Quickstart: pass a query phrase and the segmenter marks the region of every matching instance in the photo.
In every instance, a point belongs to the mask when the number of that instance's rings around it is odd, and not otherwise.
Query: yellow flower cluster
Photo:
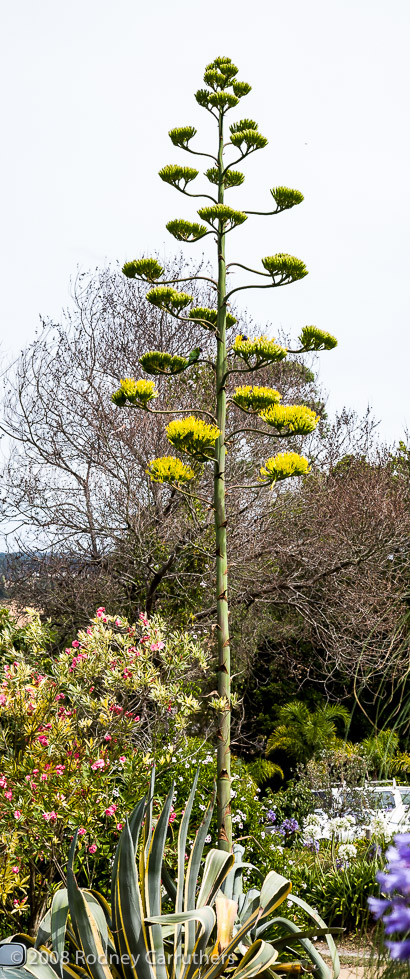
[[[200,419],[193,416],[189,416],[186,418],[173,421],[169,423],[166,429],[167,438],[175,448],[196,456],[209,458],[213,452],[215,442],[220,433],[219,429],[215,426],[206,423]]]
[[[120,383],[120,387],[112,396],[111,400],[119,406],[123,406],[127,401],[133,404],[137,404],[142,407],[146,407],[149,401],[159,396],[154,382],[141,379],[137,381],[132,378],[123,378]]]
[[[321,330],[314,326],[305,326],[302,330],[299,338],[301,343],[305,350],[328,350],[337,346],[337,341],[335,337],[327,332]]]
[[[310,469],[308,461],[305,457],[293,452],[281,453],[266,460],[264,467],[261,468],[260,473],[266,483],[273,483],[293,476],[297,476],[309,473]]]
[[[146,471],[149,475],[152,481],[173,484],[183,484],[194,478],[195,474],[192,468],[186,465],[178,458],[171,456],[166,456],[151,460]]]
[[[233,346],[234,352],[244,360],[248,364],[250,364],[251,359],[255,358],[255,364],[268,363],[283,360],[287,354],[287,350],[279,345],[275,340],[270,340],[265,336],[251,340],[246,340],[240,335],[236,337]]]
[[[291,434],[308,434],[314,430],[319,420],[319,416],[311,409],[305,406],[291,405],[284,406],[275,404],[260,412],[260,417],[268,424],[279,429],[286,428]]]
[[[246,410],[252,410],[258,412],[265,408],[278,403],[281,398],[281,394],[276,390],[272,388],[259,386],[243,385],[235,389],[232,399],[237,406]]]

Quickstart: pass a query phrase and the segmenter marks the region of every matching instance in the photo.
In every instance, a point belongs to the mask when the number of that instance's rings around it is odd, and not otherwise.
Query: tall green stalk
[[[299,191],[280,186],[270,190],[276,207],[268,212],[236,210],[225,204],[225,190],[240,186],[245,176],[232,167],[268,144],[254,120],[243,119],[230,126],[230,139],[224,144],[224,117],[252,88],[246,83],[236,81],[237,69],[228,58],[217,58],[205,70],[204,81],[207,87],[196,92],[196,101],[215,118],[218,128],[218,145],[216,154],[194,150],[189,146],[197,131],[191,126],[171,130],[169,134],[173,145],[195,156],[211,158],[215,165],[204,172],[210,184],[217,187],[217,199],[208,193],[192,194],[186,188],[198,175],[197,169],[171,164],[160,170],[160,178],[188,197],[203,197],[212,203],[198,209],[198,214],[204,224],[179,219],[168,222],[167,229],[180,242],[195,242],[209,234],[214,235],[217,248],[217,279],[198,275],[165,280],[162,266],[153,258],[143,258],[124,264],[124,274],[153,285],[146,297],[149,302],[183,323],[196,323],[214,336],[216,344],[215,359],[201,358],[200,347],[184,356],[174,356],[164,351],[149,351],[139,359],[144,372],[156,376],[174,376],[200,363],[213,370],[215,381],[215,399],[214,412],[203,409],[206,421],[196,415],[186,418],[190,411],[180,410],[181,418],[169,422],[166,431],[168,439],[177,451],[191,458],[189,466],[177,456],[167,456],[151,461],[147,470],[152,480],[170,485],[185,497],[203,501],[214,511],[216,548],[216,605],[218,660],[218,695],[214,703],[218,716],[217,747],[217,787],[218,843],[220,849],[230,850],[232,846],[231,789],[230,763],[231,681],[228,593],[226,489],[226,453],[235,438],[249,432],[278,439],[307,434],[315,429],[318,419],[312,410],[301,405],[280,406],[281,395],[274,388],[253,386],[248,382],[232,391],[232,374],[250,374],[285,358],[287,353],[329,349],[336,345],[335,338],[313,326],[303,327],[299,337],[300,347],[291,352],[265,336],[250,340],[239,334],[231,345],[229,331],[237,320],[228,310],[230,298],[242,289],[279,287],[302,279],[307,273],[304,262],[282,252],[262,259],[263,271],[232,262],[227,269],[225,251],[227,233],[245,222],[250,214],[277,214],[302,202],[303,196]],[[235,487],[244,490],[273,486],[280,480],[309,473],[308,460],[294,452],[283,452],[267,459],[259,472],[258,481]],[[163,412],[153,407],[157,391],[153,381],[125,378],[111,399],[120,407],[128,404],[154,414]],[[175,289],[176,284],[203,279],[215,290],[216,308],[193,308],[193,296]],[[205,463],[214,464],[214,492],[212,501],[201,494],[187,492],[186,485],[203,476]],[[263,282],[241,285],[228,291],[227,276],[232,265],[263,278]],[[227,431],[227,412],[230,403],[247,415],[245,427]],[[225,146],[232,147],[239,157],[225,166],[224,155]]]
[[[218,305],[217,328],[216,387],[217,425],[220,432],[215,444],[214,493],[214,509],[216,544],[216,581],[218,668],[218,695],[224,706],[218,711],[217,778],[217,797],[218,833],[221,849],[232,849],[232,820],[230,803],[231,783],[230,731],[231,725],[231,681],[228,603],[227,534],[227,526],[225,500],[225,457],[227,349],[226,344],[226,271],[224,222],[219,219],[217,239],[218,279],[217,299]],[[218,124],[218,204],[224,204],[223,122],[225,117],[220,109]]]

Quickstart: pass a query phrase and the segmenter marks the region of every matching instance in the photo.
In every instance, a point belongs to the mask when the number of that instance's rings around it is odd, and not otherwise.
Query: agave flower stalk
[[[197,275],[198,280],[205,278],[215,291],[215,308],[194,307],[190,292],[178,291],[178,285],[189,282],[189,277],[167,281],[157,259],[144,257],[124,264],[123,272],[127,276],[153,285],[146,297],[149,302],[181,322],[181,337],[184,323],[196,323],[215,337],[214,360],[202,359],[200,348],[177,357],[163,351],[148,351],[139,361],[145,373],[175,375],[202,363],[214,370],[214,412],[203,411],[211,425],[194,416],[192,408],[181,413],[190,417],[171,422],[167,428],[167,437],[176,450],[190,457],[192,465],[188,466],[178,457],[167,456],[151,461],[147,470],[152,479],[168,484],[185,496],[203,500],[213,509],[216,541],[216,611],[218,658],[217,677],[218,695],[214,703],[218,713],[217,751],[217,797],[219,848],[232,850],[230,742],[232,695],[230,653],[226,491],[226,454],[234,439],[248,432],[280,439],[312,432],[319,419],[310,408],[280,405],[281,394],[274,389],[248,385],[237,387],[231,398],[227,394],[230,375],[257,371],[284,359],[289,353],[330,349],[336,345],[336,338],[314,326],[305,326],[300,332],[298,350],[290,351],[266,336],[250,339],[240,334],[231,343],[230,332],[237,321],[228,308],[233,295],[244,289],[281,287],[301,280],[308,274],[304,261],[284,252],[262,258],[260,270],[226,259],[227,235],[245,223],[252,214],[277,214],[302,203],[303,197],[300,191],[280,186],[270,190],[276,209],[263,212],[232,208],[225,200],[225,192],[243,185],[245,175],[234,167],[268,144],[254,119],[244,118],[232,123],[226,133],[226,115],[250,92],[250,84],[236,79],[238,70],[229,58],[219,56],[206,68],[203,87],[196,94],[197,103],[214,117],[217,129],[215,152],[201,152],[191,146],[197,131],[192,125],[174,129],[168,134],[174,147],[199,157],[212,158],[212,166],[204,172],[213,193],[192,193],[191,188],[200,173],[196,168],[170,164],[160,170],[161,179],[188,197],[203,197],[207,203],[197,211],[200,222],[174,218],[165,225],[177,241],[194,243],[207,235],[214,238],[217,273],[215,279]],[[295,452],[282,452],[267,459],[257,475],[257,482],[240,487],[245,491],[253,487],[274,486],[282,479],[308,474],[309,461]],[[119,406],[130,405],[152,413],[162,411],[154,405],[157,392],[153,382],[125,379],[112,399]],[[231,430],[227,426],[227,414],[230,403],[257,420],[257,425]],[[205,475],[207,462],[213,462],[213,499],[194,494],[195,478]],[[234,267],[250,272],[254,278],[250,283],[229,289],[229,276]]]

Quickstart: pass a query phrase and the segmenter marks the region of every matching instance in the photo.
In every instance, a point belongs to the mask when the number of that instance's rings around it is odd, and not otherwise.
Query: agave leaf
[[[129,826],[127,822],[121,835],[117,850],[118,856],[116,877],[112,895],[112,911],[113,931],[116,948],[121,961],[121,969],[127,979],[155,979],[149,959],[149,945],[144,920],[141,892],[138,881],[134,845]],[[143,808],[140,812],[140,820],[142,821]]]
[[[198,924],[195,930],[195,941],[193,951],[191,957],[187,960],[182,973],[178,973],[178,979],[192,979],[199,971],[201,964],[202,957],[209,942],[211,934],[215,925],[216,918],[214,910],[209,906],[204,906],[206,907],[194,909],[190,911],[161,915],[149,920],[159,924],[165,931],[167,926],[171,926],[179,925],[184,923],[188,924],[197,922]]]
[[[278,952],[272,945],[259,938],[249,947],[232,975],[232,979],[251,979],[267,969],[278,958]]]
[[[150,844],[146,855],[145,886],[146,919],[150,919],[161,914],[161,875],[165,843],[169,824],[169,819],[174,793],[174,782],[170,790],[152,835]],[[167,972],[165,960],[165,952],[161,927],[154,923],[150,928],[150,932],[153,949],[153,959],[154,971],[157,979],[167,979]]]
[[[241,922],[245,921],[253,912],[259,908],[260,902],[260,891],[256,888],[252,888],[244,895],[244,899],[242,905],[238,904],[238,915]]]
[[[135,854],[138,842],[139,835],[146,803],[146,795],[137,804],[131,815],[130,819],[128,822],[128,832],[126,827],[126,825],[121,833],[125,834],[130,831],[134,847],[134,854]],[[111,895],[114,895],[117,876],[120,848],[122,835],[121,834],[115,853],[112,869],[111,878]]]
[[[56,972],[51,963],[51,962],[44,962],[45,954],[45,949],[40,950],[35,948],[29,948],[27,952],[27,960],[24,967],[27,972],[36,979],[55,979]],[[48,952],[49,956],[52,953]]]
[[[234,854],[216,849],[213,849],[208,852],[205,862],[200,890],[196,904],[198,908],[211,905],[221,885],[233,867],[235,859]]]
[[[245,849],[241,844],[235,843],[233,845],[233,851],[235,862],[232,869],[224,881],[222,889],[225,896],[233,901],[233,891],[235,878],[235,874],[237,867],[241,862]]]
[[[288,919],[280,917],[274,917],[266,926],[273,924],[277,925],[289,933],[287,936],[272,940],[271,944],[280,950],[283,947],[291,945],[292,941],[289,935],[293,936],[293,940],[300,944],[308,956],[315,966],[315,971],[320,977],[320,979],[331,979],[331,972],[316,948],[298,925]]]
[[[312,917],[315,922],[319,925],[319,928],[326,928],[326,924],[317,911],[297,895],[293,894],[288,896],[290,901],[300,907]],[[328,946],[332,961],[333,979],[338,979],[340,972],[340,961],[337,949],[332,935],[328,932],[326,936],[326,941]]]
[[[162,882],[166,890],[168,895],[173,903],[176,904],[177,889],[177,885],[172,877],[168,867],[164,862],[162,868]]]
[[[257,922],[267,915],[283,902],[290,892],[291,884],[288,880],[272,870],[265,879],[259,897],[258,905],[248,916],[230,942],[210,968],[203,974],[202,979],[216,979],[224,971],[226,962],[248,932],[254,928]]]
[[[105,897],[98,891],[92,888],[88,889],[88,893],[92,894],[98,903],[100,904],[104,911],[107,923],[109,929],[112,930],[111,909],[109,904]]]
[[[41,944],[45,943],[50,939],[51,935],[51,909],[49,909],[44,916],[40,922],[37,934],[35,941],[35,947],[38,948]]]
[[[189,823],[195,796],[199,774],[199,768],[197,768],[189,798],[186,804],[184,814],[181,821],[178,837],[178,864],[177,891],[175,906],[176,913],[182,912],[183,906],[183,900],[185,876],[185,855]]]
[[[51,918],[50,927],[53,951],[57,958],[55,971],[62,977],[62,954],[64,950],[68,912],[69,908],[68,903],[68,893],[66,888],[61,888],[54,894],[51,907]]]
[[[186,873],[184,897],[184,911],[194,910],[196,902],[196,889],[199,870],[206,838],[211,820],[212,816],[215,798],[215,790],[214,790],[203,819],[197,832],[188,863]],[[185,931],[185,948],[184,950],[185,958],[188,959],[192,953],[195,942],[195,926],[193,922],[189,922]]]
[[[144,856],[146,861],[151,841],[152,829],[153,802],[155,783],[155,767],[153,766],[151,773],[148,795],[143,837],[144,849]]]
[[[93,979],[114,979],[107,962],[97,922],[84,895],[78,886],[71,865],[67,869],[67,883],[70,917],[73,925],[78,934],[82,950],[85,956],[88,970]]]

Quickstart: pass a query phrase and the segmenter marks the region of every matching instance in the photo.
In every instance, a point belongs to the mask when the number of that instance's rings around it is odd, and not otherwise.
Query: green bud
[[[209,104],[218,108],[222,110],[233,108],[237,105],[239,100],[236,95],[235,95],[225,91],[221,92],[214,92],[209,95]]]
[[[152,304],[165,311],[173,312],[181,310],[187,306],[193,301],[193,297],[185,293],[181,293],[169,286],[160,286],[147,293],[146,299]]]
[[[236,96],[240,98],[248,94],[251,90],[251,85],[245,82],[234,81],[232,87],[233,87],[233,91]]]
[[[254,120],[245,118],[237,122],[230,125],[230,130],[231,134],[238,132],[242,132],[246,130],[251,130],[253,131],[258,130],[258,124]]]
[[[262,259],[262,264],[274,280],[277,275],[280,279],[279,284],[295,281],[302,278],[309,273],[303,261],[284,253],[278,253],[276,255]]]
[[[184,190],[188,183],[195,179],[198,175],[199,171],[193,168],[174,165],[168,165],[159,170],[159,175],[162,180],[179,189],[182,181],[182,189]]]
[[[187,126],[189,127],[176,128],[168,132],[173,144],[182,148],[186,148],[189,142],[196,134],[197,130],[191,126]]]
[[[188,365],[188,361],[186,358],[172,355],[167,352],[153,351],[149,351],[142,355],[139,362],[145,372],[152,375],[157,375],[166,374],[171,375],[185,369]]]
[[[188,316],[189,319],[195,322],[199,322],[203,327],[208,322],[212,327],[216,327],[217,323],[217,310],[212,310],[208,308],[196,307],[189,311]],[[227,311],[226,316],[226,324],[228,328],[235,324],[237,322],[235,317]]]
[[[283,187],[272,188],[270,191],[277,205],[278,210],[281,211],[288,209],[300,203],[304,200],[304,196],[300,191]]]
[[[213,88],[223,88],[225,84],[225,76],[214,67],[210,67],[205,70],[204,79],[205,84],[206,84]]]
[[[111,395],[111,401],[117,406],[122,407],[127,403],[127,398],[123,390],[120,388]]]
[[[167,223],[166,228],[178,241],[193,242],[198,240],[208,233],[207,227],[195,222],[189,222],[182,219],[176,219]]]
[[[247,215],[243,212],[237,211],[224,204],[219,204],[202,208],[198,210],[198,215],[206,221],[217,231],[216,224],[222,223],[223,234],[224,233],[243,223],[247,219]]]
[[[231,143],[240,149],[243,154],[244,154],[252,150],[263,148],[267,145],[268,140],[264,137],[256,130],[246,129],[247,130],[237,131],[231,134]]]
[[[145,259],[141,259],[126,263],[123,267],[123,274],[130,278],[140,277],[150,282],[154,282],[156,280],[163,274],[164,270],[157,260],[150,258]]]
[[[224,175],[223,182],[225,188],[227,188],[241,185],[244,181],[245,178],[243,173],[235,170],[227,170]],[[211,183],[218,184],[219,180],[219,172],[217,168],[209,168],[205,173],[205,175]]]
[[[299,339],[302,345],[306,351],[310,351],[329,350],[337,346],[337,341],[335,337],[328,333],[321,330],[314,326],[305,326],[302,330]]]

